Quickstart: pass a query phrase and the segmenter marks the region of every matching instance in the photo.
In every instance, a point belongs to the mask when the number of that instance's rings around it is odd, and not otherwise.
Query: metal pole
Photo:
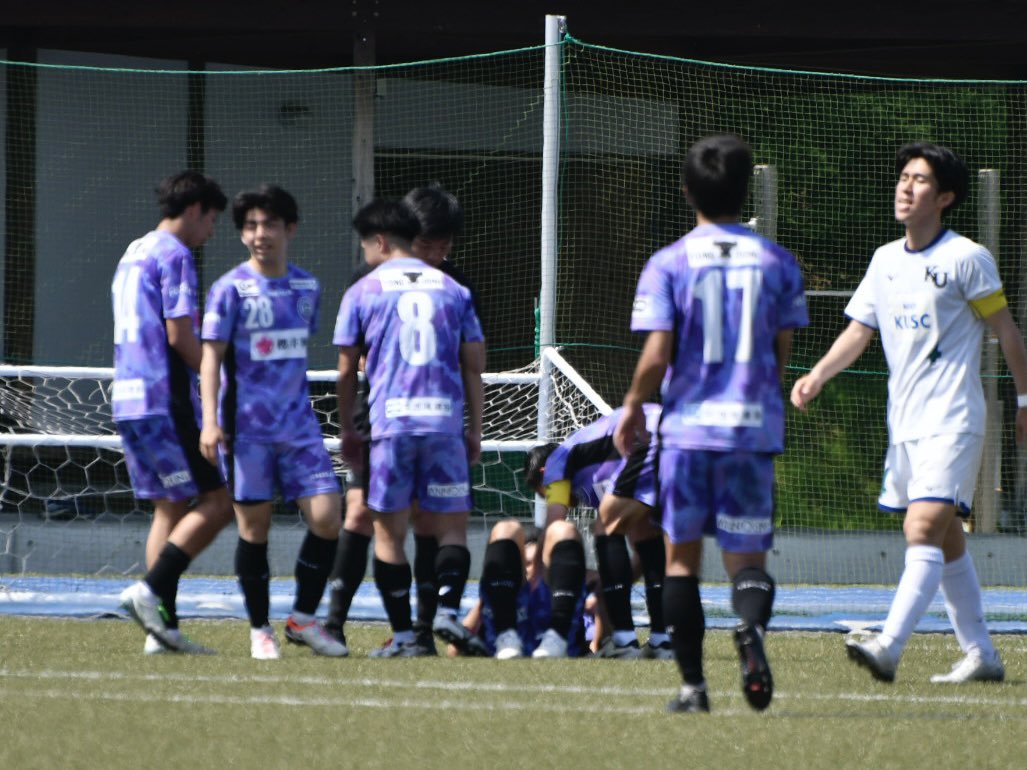
[[[560,137],[560,104],[562,49],[561,42],[566,29],[566,20],[564,16],[547,15],[545,29],[544,107],[543,118],[541,241],[541,281],[539,303],[539,343],[541,351],[555,344],[556,281],[558,236],[558,192]],[[540,358],[540,373],[537,427],[537,438],[541,444],[550,440],[552,407],[552,364],[545,355]],[[538,503],[536,503],[536,520],[539,516]]]
[[[350,219],[362,207],[372,200],[374,193],[374,131],[376,78],[373,70],[357,71],[354,77],[354,100],[355,116],[352,155],[353,182],[352,186]],[[375,43],[373,31],[363,30],[355,33],[353,54],[355,67],[373,66],[375,62]],[[360,265],[362,257],[359,246],[359,236],[354,232],[351,237],[351,263],[354,270]]]
[[[777,188],[777,173],[774,165],[755,165],[753,173],[753,195],[755,207],[755,216],[751,226],[762,235],[771,240],[776,240],[777,234],[777,205],[778,201]]]

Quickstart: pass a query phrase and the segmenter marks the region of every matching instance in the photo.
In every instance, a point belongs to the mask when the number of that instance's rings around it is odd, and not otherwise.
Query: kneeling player
[[[483,561],[479,604],[464,618],[464,624],[482,640],[490,655],[501,660],[530,656],[534,658],[577,657],[588,653],[585,637],[585,556],[580,536],[573,524],[565,521],[555,523],[546,529],[543,545],[539,545],[540,531],[532,525],[522,526],[517,520],[502,520],[493,527]],[[457,654],[455,647],[451,647],[450,654]]]
[[[614,632],[599,648],[597,656],[623,659],[651,658],[670,659],[672,653],[663,622],[662,590],[665,568],[665,552],[661,530],[651,518],[655,499],[655,445],[638,447],[627,460],[621,457],[613,443],[612,434],[620,415],[619,410],[577,431],[561,443],[537,447],[528,454],[525,470],[526,484],[545,498],[547,503],[547,522],[563,521],[572,504],[590,505],[599,511],[594,530],[597,566],[604,600]],[[650,616],[650,636],[646,645],[640,648],[633,623],[630,595],[634,571],[624,534],[626,530],[641,563],[646,589],[646,601]],[[650,432],[655,432],[660,416],[660,406],[651,403],[645,407]]]

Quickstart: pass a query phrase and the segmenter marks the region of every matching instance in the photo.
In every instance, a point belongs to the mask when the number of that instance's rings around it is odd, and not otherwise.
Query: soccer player
[[[164,179],[156,189],[161,219],[155,230],[131,243],[119,263],[111,286],[114,321],[114,380],[111,409],[124,449],[126,463],[136,497],[154,501],[154,515],[146,545],[147,572],[143,580],[126,589],[120,597],[121,605],[148,633],[143,651],[148,654],[170,651],[190,653],[211,652],[179,633],[176,600],[179,579],[190,563],[231,519],[231,502],[221,474],[199,453],[199,410],[196,395],[196,375],[200,365],[198,281],[191,250],[199,247],[213,235],[215,220],[228,203],[216,181],[195,171],[184,171]]]
[[[367,461],[366,452],[362,468],[348,468],[344,525],[340,536],[338,552],[330,581],[329,613],[325,625],[328,631],[345,643],[343,628],[354,596],[366,574],[368,550],[373,532],[373,518],[366,504]],[[475,310],[479,312],[477,294],[467,278],[448,257],[455,238],[463,228],[463,210],[456,198],[436,184],[412,189],[403,200],[419,220],[421,230],[412,243],[413,255],[444,272],[470,291]],[[435,563],[438,547],[433,528],[433,516],[425,513],[415,504],[412,510],[415,550],[413,573],[417,591],[417,617],[413,625],[417,644],[405,649],[411,655],[418,647],[421,655],[436,655],[432,627],[438,602],[435,578]],[[370,439],[367,398],[368,391],[366,378],[358,383],[354,424],[363,437],[366,451]],[[377,266],[366,262],[355,272],[350,287]]]
[[[294,197],[278,186],[266,185],[238,194],[233,203],[233,219],[250,257],[216,281],[209,291],[202,329],[203,345],[201,372],[203,426],[199,445],[210,461],[223,460],[231,486],[239,532],[235,563],[251,626],[251,657],[264,660],[280,658],[278,642],[269,621],[269,587],[268,540],[276,482],[284,499],[295,500],[309,527],[295,564],[296,594],[293,609],[284,627],[287,641],[308,646],[316,654],[340,658],[348,654],[346,646],[326,633],[314,618],[334,559],[341,520],[338,483],[310,402],[307,378],[307,338],[317,331],[320,291],[317,279],[288,261],[288,247],[297,229],[298,211]]]
[[[848,655],[880,681],[893,681],[903,648],[940,586],[963,656],[948,674],[932,676],[932,682],[1002,681],[1005,671],[985,625],[980,588],[959,517],[967,515],[973,498],[983,447],[986,409],[979,372],[983,332],[989,328],[996,334],[1019,393],[1015,421],[1016,439],[1021,445],[1027,435],[1027,363],[1023,341],[1009,310],[994,260],[985,248],[943,226],[943,218],[966,198],[970,178],[964,162],[948,148],[915,142],[899,148],[896,159],[895,219],[905,227],[905,237],[879,247],[844,313],[852,320],[822,359],[792,387],[791,402],[803,411],[831,378],[857,360],[878,329],[889,368],[888,426],[890,439],[879,506],[888,511],[905,512],[904,529],[907,545],[904,569],[881,634],[865,640],[851,638],[846,641]]]
[[[563,521],[572,505],[585,504],[599,511],[594,530],[597,565],[605,605],[613,627],[612,635],[599,647],[598,656],[623,659],[651,658],[670,659],[672,654],[663,621],[662,591],[665,569],[665,552],[662,535],[651,519],[656,496],[655,481],[655,444],[641,444],[628,459],[622,458],[613,442],[613,432],[621,415],[616,411],[575,432],[562,443],[535,447],[526,458],[525,477],[526,485],[545,498],[547,503],[547,524]],[[642,567],[651,622],[649,639],[645,647],[639,647],[632,616],[630,593],[634,578],[634,569],[628,550],[624,530],[629,532]],[[647,404],[645,410],[648,429],[654,431],[659,421],[661,411],[659,405]]]
[[[539,547],[540,533],[534,525],[524,526],[515,519],[499,521],[492,529],[483,562],[479,604],[464,618],[464,625],[481,638],[489,654],[500,660],[514,659],[529,655],[535,659],[573,657],[587,654],[588,648],[585,636],[585,557],[580,535],[574,525],[567,521],[552,522],[546,529],[543,544]]]
[[[377,199],[357,212],[354,222],[367,262],[379,266],[344,293],[333,340],[340,347],[338,397],[343,454],[348,461],[360,465],[363,439],[354,427],[353,416],[358,359],[366,349],[371,431],[367,504],[374,516],[374,575],[393,629],[393,641],[377,653],[383,657],[419,655],[411,620],[409,595],[411,572],[403,547],[413,501],[432,516],[438,547],[435,568],[440,608],[432,626],[435,634],[471,655],[485,652],[456,618],[470,567],[470,555],[466,546],[466,526],[471,505],[469,464],[479,460],[482,422],[482,331],[468,289],[412,254],[412,242],[420,232],[419,220],[404,203]],[[469,426],[464,433],[464,402]]]
[[[700,140],[688,150],[683,166],[684,195],[696,212],[697,226],[682,238],[652,255],[641,275],[630,322],[634,331],[648,332],[613,439],[626,456],[646,434],[643,400],[662,386],[663,412],[659,428],[659,501],[667,544],[667,576],[664,586],[664,615],[684,685],[668,706],[670,711],[691,712],[710,710],[701,657],[705,625],[699,586],[703,534],[715,534],[732,584],[732,604],[740,620],[733,637],[741,664],[743,692],[753,709],[766,709],[772,698],[772,678],[762,640],[773,609],[774,582],[766,570],[766,555],[773,538],[773,456],[784,449],[784,401],[780,382],[789,356],[793,329],[808,323],[801,273],[794,256],[738,223],[753,168],[752,152],[739,137],[715,136]]]

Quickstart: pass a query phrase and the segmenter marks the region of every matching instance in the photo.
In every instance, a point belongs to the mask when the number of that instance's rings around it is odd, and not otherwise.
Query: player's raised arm
[[[791,402],[797,408],[804,411],[809,403],[819,394],[825,384],[836,375],[856,361],[873,338],[874,329],[853,319],[849,325],[837,338],[830,349],[814,366],[808,373],[796,381],[791,392]]]

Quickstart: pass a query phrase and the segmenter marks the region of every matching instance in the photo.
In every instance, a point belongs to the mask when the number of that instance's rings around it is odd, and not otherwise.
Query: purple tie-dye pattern
[[[340,305],[333,341],[336,346],[360,346],[367,350],[365,369],[370,387],[370,417],[374,439],[400,435],[463,434],[464,391],[460,363],[460,344],[484,339],[468,290],[445,274],[414,258],[392,258],[352,286],[345,294]]]
[[[111,401],[114,421],[138,419],[151,416],[165,416],[170,413],[169,370],[169,352],[165,319],[192,317],[194,331],[198,331],[197,277],[191,251],[175,237],[166,231],[155,230],[130,244],[117,267],[112,285],[112,304],[116,321],[114,352],[114,396]],[[198,419],[198,394],[194,382],[190,395]]]
[[[661,446],[688,449],[744,450],[778,453],[784,449],[784,407],[774,342],[779,330],[808,325],[801,270],[790,252],[740,225],[700,225],[651,257],[640,277],[632,316],[632,331],[674,331],[675,347],[663,386],[664,417],[660,428]],[[717,329],[705,328],[716,307],[722,310]],[[743,408],[749,417],[735,420]],[[710,298],[711,307],[704,308],[704,298]],[[718,415],[718,404],[729,407]],[[719,343],[711,346],[708,335]]]
[[[227,378],[233,376],[236,392],[234,436],[261,442],[287,441],[321,430],[310,403],[307,379],[307,340],[316,331],[320,294],[319,284],[311,274],[290,264],[284,277],[266,279],[244,262],[219,278],[209,290],[203,322],[202,339],[228,342],[231,349],[231,366],[223,366],[220,419],[224,419],[225,399],[231,391]]]
[[[626,462],[615,448],[612,437],[623,410],[619,408],[609,414],[580,429],[567,438],[547,459],[543,479],[543,487],[560,480],[569,480],[578,505],[597,508],[603,495],[611,491]],[[633,497],[651,505],[655,497],[654,478],[655,452],[650,452],[646,459],[646,466],[640,474],[645,484],[637,489]],[[590,442],[600,442],[595,449],[606,449],[597,453],[588,452],[597,461],[571,468],[568,463],[574,449]],[[646,428],[654,437],[658,428],[662,408],[658,404],[646,403],[643,407],[646,417]]]

